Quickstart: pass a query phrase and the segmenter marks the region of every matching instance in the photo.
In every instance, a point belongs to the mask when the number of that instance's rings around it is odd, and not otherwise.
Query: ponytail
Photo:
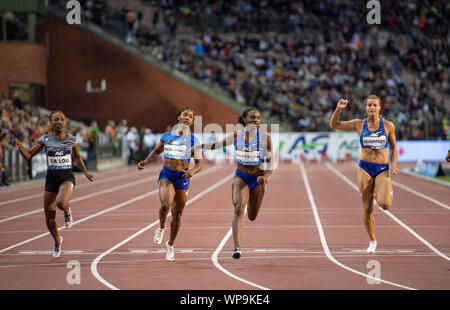
[[[46,127],[44,131],[44,134],[52,133],[53,131],[53,127],[54,126],[50,125]]]

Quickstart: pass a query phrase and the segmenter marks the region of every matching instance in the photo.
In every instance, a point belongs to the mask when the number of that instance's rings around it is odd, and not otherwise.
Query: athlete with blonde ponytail
[[[373,214],[373,202],[374,198],[379,206],[385,210],[387,210],[391,207],[393,199],[393,190],[391,182],[390,169],[393,175],[398,174],[397,163],[397,156],[395,127],[393,123],[380,116],[381,102],[380,98],[375,95],[370,95],[364,100],[367,116],[365,119],[355,119],[347,121],[339,121],[341,111],[346,107],[349,101],[344,99],[340,100],[330,120],[330,127],[334,129],[349,131],[356,131],[360,137],[360,143],[362,148],[357,176],[358,184],[364,209],[363,216],[363,220],[370,240],[369,245],[366,251],[371,254],[375,253],[377,244],[375,236],[375,222]],[[392,164],[389,168],[389,158]],[[388,155],[388,145],[389,147],[389,157]]]
[[[53,257],[59,257],[61,253],[61,245],[63,238],[59,234],[55,219],[56,207],[64,211],[65,227],[67,229],[71,228],[73,221],[69,202],[75,182],[75,177],[72,171],[72,160],[83,172],[91,182],[95,177],[87,171],[83,160],[78,151],[78,143],[75,137],[65,132],[66,124],[66,119],[63,112],[57,110],[51,112],[49,116],[50,124],[46,129],[45,132],[31,148],[25,149],[19,140],[14,139],[12,143],[14,147],[18,147],[21,154],[26,160],[30,160],[43,149],[45,148],[48,166],[45,184],[44,201],[44,208],[47,227],[55,242],[53,252]]]

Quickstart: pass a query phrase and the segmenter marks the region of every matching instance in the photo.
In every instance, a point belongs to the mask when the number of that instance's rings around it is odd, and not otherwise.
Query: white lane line
[[[247,256],[246,259],[253,260],[286,259],[290,260],[295,258],[297,263],[299,259],[319,258],[323,258],[323,252],[320,252],[320,255],[303,255],[281,256],[270,255],[264,256]],[[163,262],[166,260],[162,258],[155,258],[151,259],[117,260],[102,261],[102,265],[113,264],[118,264],[122,263],[126,264],[133,263],[144,263]],[[7,265],[0,265],[0,269],[17,268],[31,267],[52,266],[66,266],[66,262],[63,263],[59,262],[53,263],[41,263],[29,264]],[[194,262],[203,261],[209,261],[211,258],[208,256],[204,257],[182,258],[177,258],[177,261],[196,261]],[[429,255],[406,255],[397,255],[397,257],[429,257]],[[368,255],[339,255],[339,257],[346,258],[362,257]],[[393,257],[390,255],[373,255],[374,257],[387,258]],[[80,261],[80,265],[90,265],[92,261]],[[222,258],[225,260],[234,260],[230,255],[230,258]],[[131,255],[136,255],[132,253],[128,253]],[[442,289],[441,285],[438,289]]]
[[[405,185],[391,179],[391,183],[396,186],[402,188],[402,189],[411,193],[419,197],[429,201],[444,208],[448,210],[450,210],[450,206],[431,197],[425,194],[411,188]],[[355,168],[360,167],[357,164],[354,164]],[[330,165],[329,163],[326,164]]]
[[[112,247],[108,250],[102,253],[102,254],[95,258],[91,265],[91,271],[94,276],[103,284],[109,288],[113,290],[118,290],[120,289],[104,279],[98,272],[97,266],[101,259],[116,249],[127,243],[133,239],[151,228],[159,223],[159,220],[157,220],[145,227],[126,239]],[[191,199],[186,202],[186,206],[195,201],[203,196],[219,187],[233,177],[234,173],[215,184],[203,191],[198,194]],[[167,217],[171,216],[170,212]]]
[[[79,220],[74,222],[73,225],[76,225],[96,217],[117,209],[145,198],[155,194],[159,192],[159,188],[148,193],[138,196],[134,198],[113,206],[107,209],[103,210]],[[51,234],[47,232],[34,237],[0,250],[0,253],[2,253],[22,245],[38,239]],[[205,171],[202,175],[207,174],[218,169],[219,168],[212,168]],[[66,228],[62,226],[58,228],[59,231]]]
[[[75,203],[80,201],[101,195],[119,190],[125,188],[129,187],[155,179],[159,176],[158,175],[154,175],[144,179],[140,179],[136,181],[117,186],[90,194],[73,199],[70,200],[69,204]],[[41,212],[43,212],[42,208],[35,210],[24,213],[14,216],[3,219],[0,220],[0,224],[1,223],[9,221],[27,216]]]
[[[430,177],[419,173],[414,171],[412,171],[407,168],[403,168],[402,171],[403,174],[405,174],[431,182],[443,185],[449,187],[450,187],[450,182],[442,181],[433,177]]]
[[[96,183],[84,183],[76,186],[76,188],[81,188],[92,185],[93,184],[95,185],[105,183],[116,179],[120,177],[121,178],[131,176],[137,172],[135,171],[131,172],[133,173],[128,173],[119,175],[115,175],[107,178],[98,180],[99,181],[93,181]],[[0,206],[1,206],[14,203],[31,199],[38,197],[43,197],[43,192],[40,193],[31,195],[14,199],[0,202]],[[152,172],[156,169],[152,169],[150,171]],[[41,186],[43,185],[38,185]]]
[[[50,254],[53,252],[49,250],[25,250],[23,251],[19,251],[18,254],[32,255],[41,254]],[[82,250],[62,250],[61,252],[64,254],[81,254],[85,252]]]
[[[312,192],[303,162],[300,160],[300,168],[301,174],[303,178],[305,186],[313,213],[316,224],[323,249],[328,259],[340,267],[345,269],[349,271],[364,277],[395,286],[410,290],[416,290],[410,287],[399,284],[374,277],[368,274],[363,273],[349,267],[343,264],[334,258],[329,249],[327,243],[319,215],[315,201]]]
[[[134,198],[113,206],[109,208],[93,214],[82,219],[74,222],[73,225],[76,225],[86,221],[104,214],[135,202],[143,199],[152,195],[156,194],[160,191],[157,189],[145,194],[138,196]],[[0,253],[2,253],[22,245],[38,239],[48,235],[51,233],[47,232],[45,233],[44,233],[11,246],[0,250]],[[59,230],[66,229],[64,228],[66,227],[62,226],[57,229]]]
[[[102,258],[121,246],[126,243],[148,230],[152,227],[159,223],[159,220],[157,220],[137,232],[128,238],[117,244],[97,257],[95,259],[91,264],[91,271],[95,278],[101,282],[103,284],[109,288],[113,290],[119,290],[119,288],[118,288],[107,281],[98,273],[97,266],[99,262]]]
[[[448,210],[450,210],[450,206],[431,197],[411,188],[407,186],[392,180],[391,179],[392,184],[403,189],[404,190],[409,192],[417,196],[429,201],[442,207]]]
[[[375,200],[374,204],[378,206],[381,211],[383,212],[405,229],[434,252],[440,256],[448,261],[450,260],[450,258],[446,255],[433,246],[433,245],[426,240],[395,216],[389,211],[383,209],[377,205]],[[328,168],[331,170],[339,177],[343,180],[354,189],[358,192],[359,192],[359,187],[350,180],[336,168],[330,164],[328,162],[327,164]]]
[[[214,252],[211,258],[214,265],[221,271],[227,275],[237,280],[260,289],[263,290],[270,290],[270,289],[255,283],[242,278],[232,273],[223,267],[218,261],[218,255],[221,251],[232,234],[232,228],[230,228]],[[246,205],[244,213],[244,218],[246,215],[247,211],[247,207]]]

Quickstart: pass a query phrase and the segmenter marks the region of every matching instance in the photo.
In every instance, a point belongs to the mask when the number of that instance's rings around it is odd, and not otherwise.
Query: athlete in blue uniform
[[[181,218],[186,202],[187,191],[189,187],[190,178],[201,170],[202,159],[201,158],[201,149],[199,154],[195,154],[195,166],[189,171],[189,164],[191,157],[189,150],[200,142],[191,132],[189,128],[193,125],[194,113],[193,109],[189,107],[181,107],[177,113],[177,118],[178,124],[174,126],[172,130],[163,134],[158,145],[154,149],[145,160],[138,163],[138,169],[141,170],[151,161],[156,160],[160,154],[164,152],[164,165],[159,176],[159,193],[161,204],[159,212],[160,226],[155,232],[154,239],[155,244],[161,244],[166,225],[166,218],[170,208],[172,216],[170,227],[170,238],[166,243],[167,251],[166,258],[169,262],[174,260],[174,249],[173,245],[179,230],[181,222]]]
[[[397,163],[397,155],[395,129],[394,124],[387,120],[382,118],[379,114],[381,107],[381,101],[376,95],[371,95],[366,98],[365,103],[367,118],[363,120],[359,119],[355,119],[348,121],[339,121],[340,112],[348,105],[348,100],[341,99],[338,104],[330,120],[330,127],[334,129],[345,130],[349,131],[353,130],[358,132],[362,149],[357,176],[359,189],[361,194],[364,211],[363,218],[366,229],[369,235],[370,241],[367,253],[375,253],[377,242],[375,236],[375,223],[373,213],[373,199],[375,195],[376,203],[386,211],[392,206],[393,192],[389,171],[389,160],[387,149],[389,144],[392,175],[398,174]]]
[[[221,141],[204,144],[192,149],[191,153],[203,148],[208,149],[215,149],[224,147],[228,145],[234,144],[235,148],[235,158],[237,163],[237,167],[232,184],[232,198],[234,206],[234,215],[232,223],[233,238],[235,247],[232,257],[238,260],[242,254],[240,246],[243,224],[243,215],[247,204],[248,217],[251,221],[255,220],[259,212],[264,196],[266,185],[270,176],[273,172],[272,149],[272,144],[271,139],[267,132],[260,128],[260,113],[257,108],[249,107],[243,112],[238,121],[241,127],[230,135]]]
[[[66,119],[64,113],[60,111],[54,111],[49,114],[50,125],[47,129],[45,134],[40,137],[35,145],[28,150],[24,148],[20,141],[16,139],[12,142],[13,146],[18,147],[21,154],[26,160],[30,160],[44,148],[46,153],[48,166],[45,184],[44,201],[44,207],[47,227],[54,239],[55,243],[53,253],[53,257],[59,257],[61,253],[61,245],[63,238],[59,234],[55,219],[56,207],[64,211],[65,227],[67,229],[71,228],[73,221],[69,202],[75,182],[75,178],[72,169],[72,162],[74,162],[83,172],[91,182],[95,177],[87,171],[83,160],[78,151],[78,144],[75,136],[65,133],[66,123]]]

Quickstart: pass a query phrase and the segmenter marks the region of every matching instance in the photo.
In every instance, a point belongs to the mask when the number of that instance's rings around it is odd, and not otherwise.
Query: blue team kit
[[[383,120],[384,119],[380,118],[380,124],[378,129],[374,131],[370,131],[367,126],[367,117],[364,121],[364,126],[360,136],[360,143],[362,148],[366,148],[374,150],[379,150],[384,149],[388,147],[388,138],[384,128]],[[366,171],[370,176],[374,178],[382,172],[390,169],[388,164],[382,164],[372,163],[360,160],[359,165],[362,169]]]
[[[164,158],[174,159],[189,162],[191,157],[189,151],[192,147],[200,143],[198,139],[191,133],[187,136],[178,136],[172,131],[164,133],[161,137],[161,141],[164,145]],[[160,173],[158,180],[163,179],[168,179],[173,185],[175,190],[187,190],[189,187],[190,179],[181,176],[186,172],[180,171],[172,170],[164,166]]]

